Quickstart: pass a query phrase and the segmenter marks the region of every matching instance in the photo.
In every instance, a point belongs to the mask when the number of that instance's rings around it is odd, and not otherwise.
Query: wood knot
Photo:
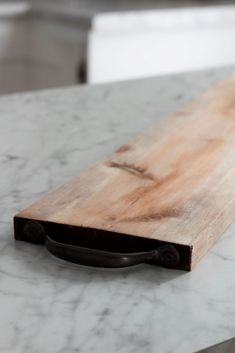
[[[145,168],[131,164],[127,163],[123,163],[113,162],[112,161],[108,163],[108,166],[112,168],[117,168],[124,171],[128,173],[144,179],[147,179],[153,181],[155,180],[155,178],[152,174],[147,172]]]

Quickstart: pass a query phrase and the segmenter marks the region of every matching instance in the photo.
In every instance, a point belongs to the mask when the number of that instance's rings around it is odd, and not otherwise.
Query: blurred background
[[[92,84],[117,81],[186,71],[226,65],[235,63],[235,1],[218,1],[136,0],[37,0],[20,1],[0,1],[0,94],[17,92],[85,83]]]

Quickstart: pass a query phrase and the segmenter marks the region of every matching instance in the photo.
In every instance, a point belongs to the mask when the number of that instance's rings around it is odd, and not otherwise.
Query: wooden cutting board
[[[119,148],[112,154],[75,178],[16,215],[14,219],[16,239],[43,243],[43,237],[35,239],[29,238],[24,230],[25,223],[29,220],[36,220],[46,227],[47,232],[81,239],[87,236],[91,242],[96,241],[114,245],[121,243],[123,247],[133,244],[152,247],[158,244],[172,244],[179,250],[180,262],[176,267],[188,270],[192,269],[234,219],[235,215],[235,76],[220,83],[186,106]]]

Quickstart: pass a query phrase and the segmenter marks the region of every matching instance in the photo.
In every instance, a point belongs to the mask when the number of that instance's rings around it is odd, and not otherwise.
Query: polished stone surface
[[[0,97],[0,296],[0,353],[58,353],[62,352],[103,353],[190,353],[229,338],[235,335],[235,223],[230,227],[208,254],[191,273],[144,265],[124,270],[103,270],[73,265],[59,260],[49,255],[44,247],[14,241],[12,219],[15,213],[60,184],[77,175],[84,169],[148,126],[173,111],[219,79],[235,71],[235,67],[208,71],[97,86],[71,87],[35,93],[4,96]]]

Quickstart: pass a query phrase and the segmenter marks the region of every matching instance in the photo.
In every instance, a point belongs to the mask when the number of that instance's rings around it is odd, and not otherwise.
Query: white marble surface
[[[21,95],[4,96],[0,98],[0,297],[0,353],[70,353],[75,352],[94,353],[189,353],[229,338],[235,335],[235,224],[233,224],[192,273],[188,273],[145,265],[125,270],[102,270],[73,265],[56,259],[48,254],[44,247],[13,241],[12,217],[15,213],[48,191],[71,177],[124,142],[130,137],[180,106],[216,80],[234,71],[235,67],[198,73],[89,87],[75,87]]]

